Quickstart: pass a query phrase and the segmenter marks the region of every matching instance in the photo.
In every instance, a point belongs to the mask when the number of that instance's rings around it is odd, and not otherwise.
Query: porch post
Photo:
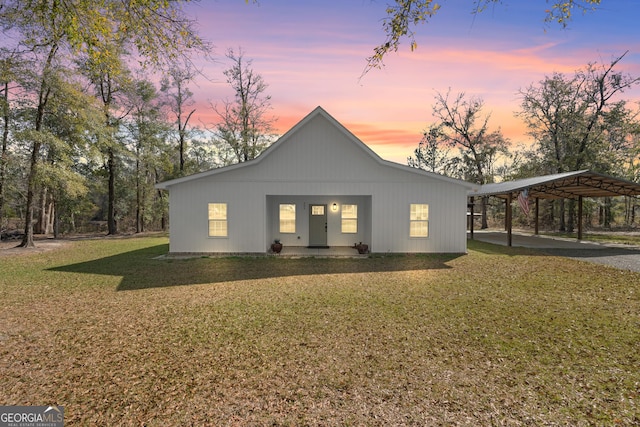
[[[578,240],[582,240],[583,231],[582,226],[583,228],[583,196],[579,194],[578,199]]]
[[[474,238],[474,198],[475,197],[471,196],[469,205],[470,209],[470,223],[469,227],[470,231],[470,239],[473,240]]]

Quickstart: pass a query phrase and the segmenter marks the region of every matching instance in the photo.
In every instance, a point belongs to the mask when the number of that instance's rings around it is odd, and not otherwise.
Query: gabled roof
[[[368,156],[378,163],[386,166],[429,177],[446,182],[453,183],[464,186],[469,190],[477,190],[478,186],[474,184],[415,168],[389,161],[383,159],[372,150],[329,114],[323,108],[318,106],[310,113],[283,135],[273,144],[257,157],[249,161],[219,168],[215,168],[207,171],[155,184],[157,189],[167,189],[174,185],[200,179],[238,169],[250,167],[263,161],[271,155],[283,144],[290,139],[301,129],[317,116],[322,116],[327,120],[363,151],[363,155]]]
[[[510,194],[514,199],[521,191],[528,190],[529,198],[552,199],[566,198],[575,199],[580,196],[593,197],[634,196],[640,195],[640,184],[587,170],[577,171],[541,176],[499,183],[482,185],[478,192],[470,192],[468,196],[493,196],[506,199]]]

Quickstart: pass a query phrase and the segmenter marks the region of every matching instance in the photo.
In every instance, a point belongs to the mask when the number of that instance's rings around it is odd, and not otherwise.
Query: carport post
[[[508,246],[511,247],[512,245],[512,205],[511,207],[512,201],[512,195],[510,192],[507,197],[506,206],[505,217],[505,221],[507,230],[508,242]]]
[[[535,235],[538,235],[539,233],[539,199],[537,196],[535,199]]]
[[[582,236],[583,216],[583,199],[582,195],[579,195],[578,198],[578,240],[582,240]]]

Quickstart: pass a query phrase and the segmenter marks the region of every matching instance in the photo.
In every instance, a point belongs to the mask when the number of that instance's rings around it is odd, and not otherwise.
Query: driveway
[[[512,232],[512,246],[531,248],[551,255],[560,256],[611,266],[620,269],[640,272],[640,247],[620,244],[607,244],[583,241],[571,239],[527,234]],[[507,233],[496,231],[474,231],[474,239],[480,241],[507,246]]]

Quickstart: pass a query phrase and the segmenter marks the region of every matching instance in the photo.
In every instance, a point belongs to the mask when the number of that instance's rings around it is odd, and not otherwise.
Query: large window
[[[358,213],[357,215],[357,205],[349,204],[342,205],[341,218],[341,233],[357,233],[358,229],[357,224]]]
[[[228,237],[227,211],[227,203],[208,203],[208,233],[209,237]]]
[[[296,208],[295,204],[279,204],[279,227],[280,233],[296,233]]]
[[[429,204],[410,204],[410,237],[428,237],[429,227],[428,228],[429,210]]]

